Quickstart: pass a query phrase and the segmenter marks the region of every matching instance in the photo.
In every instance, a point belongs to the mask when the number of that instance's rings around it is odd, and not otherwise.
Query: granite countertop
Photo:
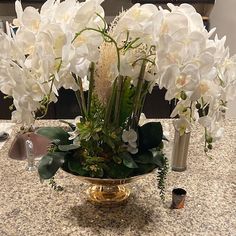
[[[85,191],[88,185],[81,182],[73,176],[60,171],[56,176],[55,181],[65,188],[63,192],[56,192],[49,186],[47,181],[41,184],[36,172],[29,172],[25,171],[26,161],[18,161],[10,159],[7,154],[8,150],[16,132],[20,127],[14,126],[9,139],[3,146],[0,151],[0,236],[58,236],[71,235],[75,236],[82,235],[88,236],[103,235],[138,235],[143,236],[168,235],[236,235],[236,125],[236,119],[225,120],[225,136],[215,146],[211,153],[212,160],[205,156],[203,149],[203,144],[198,126],[192,131],[191,136],[187,170],[183,172],[169,172],[166,184],[166,203],[162,203],[158,193],[156,175],[151,174],[131,184],[132,194],[127,205],[114,208],[103,208],[94,206],[87,202]],[[183,187],[187,192],[185,208],[178,210],[170,210],[171,196],[171,190],[175,187]],[[163,120],[164,127],[169,129],[170,137],[174,137],[170,120]],[[57,121],[45,121],[39,121],[38,126],[58,124]]]

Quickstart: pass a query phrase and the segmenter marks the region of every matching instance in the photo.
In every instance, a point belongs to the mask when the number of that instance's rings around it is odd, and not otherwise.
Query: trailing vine
[[[160,194],[161,199],[164,203],[165,199],[165,182],[169,167],[168,160],[168,159],[164,154],[162,161],[162,165],[163,166],[159,167],[157,174],[158,187],[160,190],[159,194]]]
[[[53,176],[49,181],[49,185],[56,191],[63,191],[64,188],[56,183],[55,179],[54,178]]]

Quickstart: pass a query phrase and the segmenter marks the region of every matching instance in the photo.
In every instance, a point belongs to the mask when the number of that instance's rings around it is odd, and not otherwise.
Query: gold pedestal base
[[[110,207],[122,205],[126,203],[128,198],[130,194],[130,190],[123,186],[119,185],[107,185],[101,186],[97,185],[93,185],[89,188],[88,188],[87,192],[89,199],[88,199],[92,204],[101,206]]]
[[[130,194],[130,190],[125,186],[126,184],[131,183],[143,177],[149,173],[145,174],[122,179],[106,179],[96,178],[81,176],[77,176],[75,177],[86,183],[88,183],[93,184],[87,190],[88,199],[92,204],[104,207],[113,207],[125,204]]]

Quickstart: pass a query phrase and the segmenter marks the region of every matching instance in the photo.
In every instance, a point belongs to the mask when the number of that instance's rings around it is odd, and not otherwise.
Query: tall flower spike
[[[112,90],[112,85],[118,74],[117,64],[116,49],[113,43],[104,43],[101,45],[100,52],[100,56],[96,67],[95,76],[95,92],[98,97],[98,98],[102,104],[106,105],[111,94]]]

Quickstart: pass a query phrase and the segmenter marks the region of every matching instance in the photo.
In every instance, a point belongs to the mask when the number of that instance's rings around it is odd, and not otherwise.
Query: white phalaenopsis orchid
[[[127,149],[130,153],[134,154],[138,152],[137,145],[136,140],[137,142],[137,134],[133,129],[129,129],[127,132],[127,130],[123,130],[122,137],[123,142],[127,143]]]
[[[83,78],[87,75],[87,71],[91,62],[96,62],[98,59],[98,48],[102,41],[102,37],[97,31],[88,31],[77,34],[86,27],[92,27],[97,29],[104,24],[102,19],[104,12],[100,5],[102,1],[98,1],[88,0],[82,3],[74,0],[67,0],[62,2],[53,0],[49,0],[44,3],[40,11],[33,7],[22,8],[21,2],[17,0],[15,6],[17,17],[13,22],[12,26],[7,25],[7,29],[8,35],[1,33],[0,38],[1,43],[0,48],[0,90],[13,98],[13,105],[16,110],[12,114],[12,118],[17,122],[23,123],[25,125],[31,125],[35,118],[35,114],[39,109],[43,109],[52,101],[56,102],[60,86],[69,89],[78,90],[79,87],[72,75],[72,72]]]
[[[177,104],[171,115],[180,117],[179,126],[181,133],[190,128],[192,124],[198,122],[204,126],[206,132],[205,137],[211,136],[211,140],[215,141],[214,134],[218,137],[221,132],[216,131],[224,117],[228,100],[232,99],[235,94],[236,82],[236,56],[230,57],[229,49],[225,47],[226,37],[210,39],[215,29],[207,32],[201,17],[191,5],[185,3],[178,6],[168,4],[169,9],[158,8],[152,4],[136,4],[116,17],[109,29],[104,17],[104,11],[101,6],[102,0],[87,0],[83,2],[72,0],[59,1],[49,0],[43,4],[40,10],[30,7],[23,9],[19,0],[15,4],[17,16],[12,27],[7,26],[8,35],[0,34],[0,90],[12,97],[15,109],[12,116],[19,121],[28,124],[32,122],[37,110],[47,109],[48,103],[57,100],[58,90],[62,87],[76,91],[83,102],[80,106],[82,115],[88,115],[91,107],[91,98],[93,91],[101,106],[108,107],[104,123],[108,125],[111,114],[111,104],[115,102],[114,124],[118,124],[120,119],[119,114],[124,105],[121,101],[122,92],[125,93],[126,98],[134,96],[133,112],[128,123],[132,128],[137,126],[146,95],[156,85],[167,90],[165,97],[168,101],[176,98]],[[212,124],[205,127],[201,120],[206,117]],[[86,104],[82,92],[88,90],[88,103]],[[134,142],[128,142],[133,152],[136,147]],[[129,84],[131,92],[124,91]]]
[[[214,40],[209,39],[214,30],[208,33],[203,24],[201,17],[191,5],[183,4],[178,7],[168,3],[170,11],[161,9],[164,15],[161,33],[158,41],[156,53],[156,64],[158,68],[157,75],[157,82],[160,88],[168,89],[165,96],[166,100],[176,99],[177,103],[171,115],[172,117],[179,116],[181,120],[175,124],[182,134],[191,127],[191,124],[198,122],[203,125],[202,119],[207,117],[209,125],[205,126],[205,137],[209,137],[206,141],[211,149],[211,142],[217,140],[222,132],[217,132],[217,129],[221,129],[220,123],[225,116],[227,101],[235,96],[236,71],[235,56],[230,58],[228,49],[224,46],[226,38],[218,39],[217,35]]]
[[[15,4],[17,17],[11,26],[7,24],[7,34],[0,33],[0,91],[13,98],[13,106],[12,119],[27,126],[32,124],[35,118],[42,118],[47,113],[49,102],[56,102],[61,87],[75,91],[81,115],[74,123],[64,122],[69,124],[71,132],[48,127],[46,129],[49,137],[58,137],[60,142],[53,142],[49,152],[42,160],[39,166],[40,177],[44,179],[54,176],[56,170],[60,167],[73,174],[101,178],[123,179],[148,173],[158,167],[158,186],[163,197],[165,177],[168,169],[167,160],[163,152],[163,129],[160,122],[147,122],[143,117],[142,113],[146,97],[156,85],[167,90],[165,97],[168,100],[176,99],[176,105],[170,116],[180,118],[174,123],[181,135],[191,130],[193,124],[197,122],[204,127],[205,150],[211,149],[213,144],[223,133],[221,122],[224,118],[228,100],[236,94],[236,56],[230,57],[229,50],[224,46],[226,37],[211,39],[214,30],[207,32],[201,17],[191,5],[185,4],[178,6],[168,4],[169,9],[158,8],[152,4],[136,4],[126,11],[121,12],[109,26],[106,22],[104,11],[101,4],[104,0],[86,0],[82,2],[75,0],[47,0],[39,10],[33,7],[22,8],[21,2],[17,0]],[[60,157],[60,166],[54,159]]]
[[[119,41],[122,41],[126,39],[128,33],[130,38],[133,39],[140,38],[139,42],[143,42],[143,43],[148,45],[152,45],[156,39],[156,37],[159,33],[162,18],[162,14],[158,10],[156,6],[152,4],[146,4],[142,5],[136,4],[121,15],[112,34],[115,39]]]

